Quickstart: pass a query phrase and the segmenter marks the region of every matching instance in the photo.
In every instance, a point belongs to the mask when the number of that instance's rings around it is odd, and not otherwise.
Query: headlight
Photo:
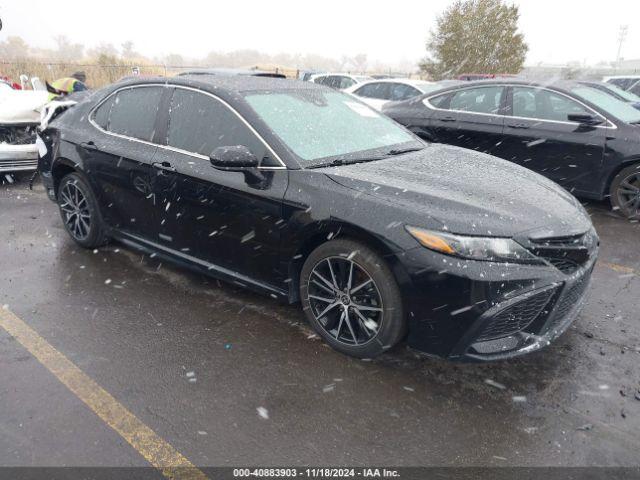
[[[420,244],[429,249],[442,253],[459,257],[476,260],[499,262],[542,263],[537,257],[513,240],[509,238],[465,236],[436,231],[432,231],[416,227],[406,226],[407,230]]]

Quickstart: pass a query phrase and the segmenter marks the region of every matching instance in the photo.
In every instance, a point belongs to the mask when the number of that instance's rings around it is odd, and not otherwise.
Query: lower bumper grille
[[[545,312],[545,308],[550,301],[556,290],[554,287],[540,292],[535,292],[527,296],[525,295],[523,299],[496,314],[482,330],[476,341],[484,341],[494,339],[511,335],[524,329],[534,321],[541,313]]]
[[[563,324],[568,315],[570,314],[572,309],[581,303],[585,295],[589,285],[591,271],[589,273],[583,276],[572,285],[566,286],[559,299],[553,313],[553,317],[550,321],[550,325],[546,326],[546,331],[551,330]]]

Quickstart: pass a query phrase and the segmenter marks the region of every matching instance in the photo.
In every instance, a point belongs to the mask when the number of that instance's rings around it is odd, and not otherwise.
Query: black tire
[[[640,164],[635,164],[620,171],[612,181],[610,189],[610,200],[614,209],[618,211],[622,216],[629,218],[640,218]]]
[[[345,354],[359,358],[373,358],[392,348],[398,344],[406,332],[406,324],[399,287],[391,270],[384,259],[376,252],[362,243],[345,239],[336,239],[321,245],[310,254],[303,265],[300,280],[300,293],[304,312],[314,329],[335,349]]]
[[[57,198],[61,216],[65,228],[74,241],[83,248],[94,248],[106,244],[108,239],[96,198],[87,181],[79,174],[74,172],[63,177],[58,187]]]

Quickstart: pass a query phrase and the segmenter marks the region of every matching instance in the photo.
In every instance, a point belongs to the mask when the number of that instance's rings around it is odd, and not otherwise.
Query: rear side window
[[[162,87],[137,87],[119,91],[115,96],[108,120],[108,130],[112,132],[146,141],[152,141],[155,131],[155,122],[162,94]]]
[[[409,99],[421,94],[421,92],[412,86],[400,83],[392,83],[390,89],[390,94],[388,98],[393,101],[400,101]]]
[[[500,101],[504,87],[497,86],[495,87],[485,87],[465,89],[457,92],[452,96],[450,103],[450,109],[455,110],[491,114],[499,114],[500,106]]]
[[[441,95],[431,98],[427,100],[429,104],[436,108],[445,109],[449,108],[448,107],[448,101],[451,95],[451,94],[448,93]]]
[[[337,88],[341,89],[345,89],[350,87],[354,85],[356,83],[355,80],[351,79],[350,77],[342,76],[338,77],[338,81]]]
[[[389,99],[389,84],[381,82],[376,82],[365,85],[356,90],[354,93],[359,96],[370,98],[385,100]]]
[[[221,102],[211,96],[189,90],[175,89],[171,102],[167,141],[168,145],[182,150],[208,156],[218,147],[244,145],[261,161],[261,166],[277,166],[278,164],[264,144],[237,115]]]

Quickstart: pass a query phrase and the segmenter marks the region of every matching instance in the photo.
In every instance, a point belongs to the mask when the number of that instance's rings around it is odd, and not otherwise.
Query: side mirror
[[[599,117],[589,114],[580,113],[576,114],[568,114],[567,119],[572,122],[576,122],[582,125],[588,125],[590,126],[602,124],[603,120]]]
[[[210,161],[213,167],[221,170],[232,171],[240,171],[257,168],[259,164],[259,161],[255,155],[246,147],[241,145],[235,146],[223,146],[215,149],[210,156]]]

